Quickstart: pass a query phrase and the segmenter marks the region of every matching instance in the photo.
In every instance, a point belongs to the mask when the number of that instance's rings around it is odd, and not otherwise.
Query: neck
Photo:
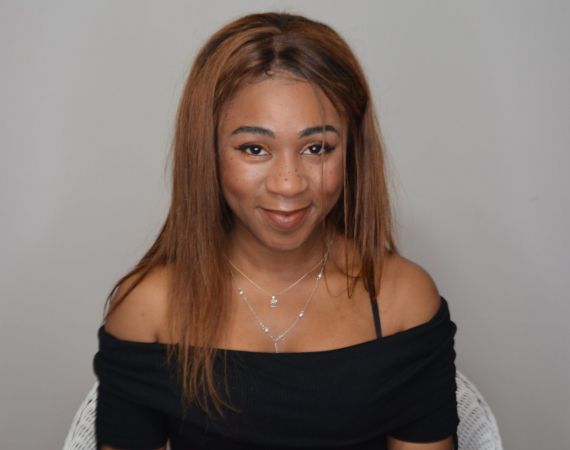
[[[309,270],[322,259],[327,249],[327,243],[319,236],[320,230],[315,230],[312,235],[299,246],[287,249],[271,248],[252,236],[235,229],[231,236],[229,250],[226,255],[232,262],[245,272],[253,276],[257,274],[258,276],[275,278],[276,276],[284,282],[288,282],[297,278],[300,274]]]

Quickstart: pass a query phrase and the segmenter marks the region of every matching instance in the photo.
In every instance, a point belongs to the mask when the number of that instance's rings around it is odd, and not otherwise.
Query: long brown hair
[[[209,39],[198,53],[187,80],[180,100],[172,149],[172,198],[167,218],[155,242],[134,268],[116,283],[107,299],[107,305],[123,281],[134,275],[136,280],[113,304],[109,314],[153,268],[165,266],[169,268],[168,316],[169,330],[175,343],[168,346],[169,361],[176,357],[184,399],[211,414],[211,405],[223,416],[223,405],[230,406],[220,394],[214,364],[218,350],[214,347],[228,318],[227,299],[230,295],[230,273],[224,253],[232,226],[232,216],[222,195],[217,164],[217,129],[221,109],[242,83],[277,70],[289,72],[317,86],[331,99],[347,122],[347,148],[345,166],[344,192],[324,222],[354,246],[358,260],[346,261],[348,266],[358,264],[357,276],[369,291],[376,292],[385,253],[398,253],[392,234],[391,212],[385,175],[383,148],[367,82],[360,65],[345,41],[329,26],[302,16],[286,13],[263,13],[244,16],[224,26]]]

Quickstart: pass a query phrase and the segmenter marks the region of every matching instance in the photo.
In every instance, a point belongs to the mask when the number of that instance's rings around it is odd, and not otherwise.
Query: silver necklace
[[[279,352],[279,346],[278,348],[279,341],[285,337],[297,324],[304,316],[306,310],[311,302],[318,287],[319,283],[322,278],[328,257],[328,251],[327,251],[322,261],[322,265],[321,269],[316,277],[315,284],[308,298],[300,312],[296,316],[292,323],[287,327],[285,331],[276,336],[271,333],[269,329],[261,320],[253,308],[248,300],[244,290],[236,284],[238,293],[250,310],[262,330],[273,342],[275,350],[275,354]]]
[[[250,283],[255,287],[270,297],[269,303],[271,308],[276,308],[278,305],[278,296],[286,292],[296,286],[301,282],[312,272],[324,262],[325,256],[327,253],[326,251],[321,260],[316,263],[312,268],[291,284],[285,288],[273,294],[257,284],[240,269],[228,258],[226,257],[230,265]]]

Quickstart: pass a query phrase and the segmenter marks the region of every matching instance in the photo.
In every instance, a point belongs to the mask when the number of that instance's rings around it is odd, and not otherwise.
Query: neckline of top
[[[439,309],[433,317],[428,321],[399,332],[359,343],[337,348],[323,350],[296,352],[268,352],[240,349],[232,349],[218,348],[219,351],[237,355],[265,356],[274,355],[275,357],[296,356],[308,356],[322,354],[334,354],[363,348],[381,343],[387,340],[393,340],[413,335],[436,322],[441,316],[447,313],[448,309],[448,303],[444,297],[440,296],[441,301]],[[111,341],[116,344],[126,346],[144,348],[166,349],[169,344],[157,342],[146,342],[126,340],[118,338],[108,332],[105,328],[103,323],[98,330],[99,338]]]

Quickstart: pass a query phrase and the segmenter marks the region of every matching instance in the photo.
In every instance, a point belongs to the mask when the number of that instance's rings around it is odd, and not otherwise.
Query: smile
[[[264,215],[270,222],[275,227],[282,230],[290,230],[298,226],[304,219],[308,215],[309,207],[307,207],[300,209],[288,211],[279,210],[275,210],[260,208]]]

